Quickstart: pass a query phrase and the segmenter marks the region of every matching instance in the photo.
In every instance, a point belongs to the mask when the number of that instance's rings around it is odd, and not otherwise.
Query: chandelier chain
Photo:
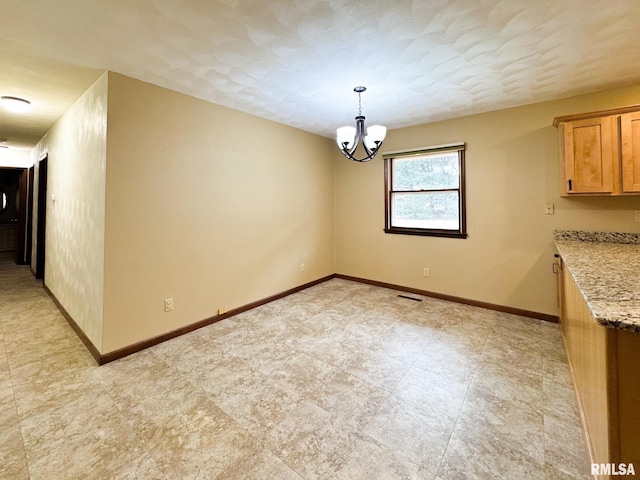
[[[358,91],[359,101],[359,111],[358,115],[361,116],[362,114],[361,96],[361,95],[360,91],[359,93]]]

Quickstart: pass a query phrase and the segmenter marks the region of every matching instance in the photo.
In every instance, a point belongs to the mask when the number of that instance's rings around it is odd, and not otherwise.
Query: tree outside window
[[[385,154],[385,186],[386,194],[385,203],[386,209],[385,232],[392,233],[439,236],[466,238],[466,227],[464,193],[464,143],[451,146],[438,147],[416,151]]]

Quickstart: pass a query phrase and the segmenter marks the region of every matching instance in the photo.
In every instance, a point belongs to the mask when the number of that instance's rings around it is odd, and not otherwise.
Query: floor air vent
[[[414,296],[406,294],[399,294],[398,297],[420,302],[422,301],[422,298],[417,296]]]

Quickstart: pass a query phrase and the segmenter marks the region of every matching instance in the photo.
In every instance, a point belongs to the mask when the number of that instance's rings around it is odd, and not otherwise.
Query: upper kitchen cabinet
[[[621,151],[622,165],[622,189],[623,193],[640,193],[640,112],[631,112],[620,116]]]
[[[564,158],[564,193],[569,194],[579,193],[602,194],[613,194],[617,186],[617,142],[615,136],[615,117],[607,116],[589,119],[564,122],[559,125],[561,158]]]
[[[583,195],[602,195],[607,196],[631,194],[640,194],[640,105],[612,110],[560,117],[554,118],[554,126],[558,127],[560,148],[561,192],[562,196]]]

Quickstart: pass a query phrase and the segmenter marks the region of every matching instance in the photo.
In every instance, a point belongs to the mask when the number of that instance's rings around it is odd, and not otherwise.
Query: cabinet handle
[[[570,192],[572,189],[572,180],[568,180],[568,185]]]

